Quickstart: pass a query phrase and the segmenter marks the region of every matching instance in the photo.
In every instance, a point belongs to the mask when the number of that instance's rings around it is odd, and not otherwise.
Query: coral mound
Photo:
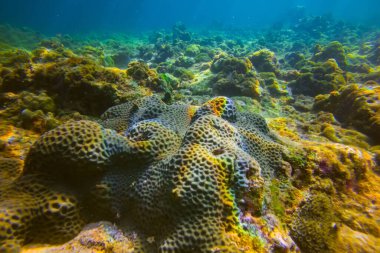
[[[7,207],[0,212],[0,238],[3,250],[19,247],[30,242],[57,243],[74,237],[86,222],[104,220],[118,221],[123,219],[134,228],[141,241],[141,250],[167,252],[207,252],[216,251],[230,252],[242,250],[231,241],[231,233],[241,233],[241,224],[238,213],[244,210],[248,213],[247,203],[260,205],[259,199],[255,202],[251,195],[260,196],[264,182],[278,174],[282,159],[282,147],[273,140],[264,119],[257,115],[237,112],[233,101],[225,97],[217,97],[198,107],[181,104],[166,105],[155,97],[136,100],[110,108],[102,116],[102,121],[98,123],[90,121],[71,121],[44,134],[30,149],[22,175],[9,185],[1,188],[0,204]]]

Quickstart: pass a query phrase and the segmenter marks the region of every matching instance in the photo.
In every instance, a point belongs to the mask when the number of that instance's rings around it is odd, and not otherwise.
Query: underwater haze
[[[168,28],[180,21],[193,28],[203,29],[214,25],[230,27],[261,28],[299,18],[303,15],[330,15],[334,17],[355,23],[359,22],[368,25],[380,25],[380,18],[377,12],[380,8],[380,2],[376,0],[365,0],[361,1],[349,0],[277,0],[268,2],[263,0],[196,0],[188,1],[162,0],[158,1],[150,0],[96,0],[92,1],[80,0],[60,0],[56,1],[40,0],[30,1],[16,0],[10,1],[2,0],[0,4],[0,22],[29,27],[45,33],[76,33],[92,31],[139,31],[143,30]]]
[[[114,252],[173,253],[380,253],[380,0],[191,0],[0,0],[0,253]]]

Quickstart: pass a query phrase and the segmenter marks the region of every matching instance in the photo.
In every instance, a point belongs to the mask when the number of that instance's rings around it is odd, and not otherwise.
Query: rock
[[[213,88],[213,93],[217,95],[232,96],[246,96],[251,97],[256,99],[260,99],[262,91],[260,85],[259,79],[257,77],[254,72],[249,72],[246,74],[240,74],[233,72],[227,75],[221,73],[215,76],[210,82]]]
[[[211,71],[215,73],[219,73],[221,72],[226,75],[231,74],[229,73],[235,72],[238,74],[246,74],[250,71],[252,70],[252,64],[248,58],[238,58],[226,55],[225,54],[221,54],[221,55],[216,56],[213,61],[211,67]]]
[[[191,40],[191,36],[189,32],[187,30],[184,24],[180,23],[177,23],[177,24],[173,26],[172,33],[173,31],[173,36],[172,38],[174,43],[178,42],[179,41],[189,41]]]
[[[322,62],[324,62],[330,59],[335,59],[335,60],[339,66],[339,67],[344,69],[347,65],[346,54],[345,56],[345,51],[342,44],[341,43],[337,41],[333,41],[324,47],[322,47],[316,52],[312,58],[313,61]]]
[[[334,90],[337,90],[342,87],[346,85],[346,81],[344,76],[344,72],[340,69],[335,60],[330,59],[323,63],[319,63],[314,66],[310,68],[306,68],[302,69],[300,74],[295,81],[291,81],[288,85],[290,87],[293,94],[301,94],[309,96],[315,96],[319,94],[326,94]]]
[[[278,62],[274,52],[271,51],[267,49],[263,49],[253,53],[253,54],[249,56],[249,59],[252,63],[255,68],[258,72],[273,72],[277,75],[279,72],[278,66]]]
[[[333,92],[325,96],[317,96],[314,107],[317,110],[322,110],[332,112],[337,119],[347,127],[353,127],[371,137],[374,143],[380,143],[380,87],[377,86],[371,89],[353,84],[346,87],[344,87],[337,92]]]
[[[117,252],[130,253],[135,252],[136,243],[135,240],[135,235],[131,234],[126,235],[118,228],[110,222],[100,222],[96,223],[87,224],[78,235],[73,239],[59,246],[32,246],[24,247],[21,252],[24,253],[43,252],[47,253],[64,252],[74,251],[77,252],[91,253],[95,251],[100,252]]]

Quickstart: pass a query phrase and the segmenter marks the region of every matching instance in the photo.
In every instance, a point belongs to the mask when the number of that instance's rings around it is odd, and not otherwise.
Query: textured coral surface
[[[272,138],[264,120],[258,115],[237,112],[233,101],[225,97],[214,98],[198,108],[186,105],[166,105],[153,96],[114,107],[105,112],[100,123],[89,121],[71,121],[43,134],[29,150],[22,174],[12,182],[2,187],[1,205],[7,207],[0,212],[2,249],[16,248],[30,242],[49,243],[59,243],[69,239],[79,232],[85,222],[104,219],[117,220],[123,218],[141,235],[142,249],[165,252],[209,252],[214,250],[231,251],[239,249],[226,234],[239,232],[240,223],[238,213],[245,208],[245,196],[262,190],[264,181],[280,175],[282,148]],[[10,161],[1,159],[1,166],[5,174]],[[115,129],[106,129],[102,124]]]

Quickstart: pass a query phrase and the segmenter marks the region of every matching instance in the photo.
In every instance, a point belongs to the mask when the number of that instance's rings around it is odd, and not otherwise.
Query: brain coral
[[[228,233],[238,231],[241,226],[238,213],[245,208],[246,198],[251,192],[261,191],[265,180],[276,175],[282,159],[282,147],[274,141],[263,118],[257,115],[246,113],[238,113],[232,99],[218,96],[199,107],[182,104],[167,105],[155,97],[136,100],[113,107],[105,112],[98,123],[90,121],[71,121],[42,135],[29,151],[22,175],[10,185],[0,188],[0,206],[5,207],[0,210],[0,242],[3,250],[14,249],[31,242],[55,243],[74,237],[85,223],[107,219],[112,221],[125,220],[136,230],[141,241],[141,250],[151,252],[231,252],[240,250],[229,239]]]

